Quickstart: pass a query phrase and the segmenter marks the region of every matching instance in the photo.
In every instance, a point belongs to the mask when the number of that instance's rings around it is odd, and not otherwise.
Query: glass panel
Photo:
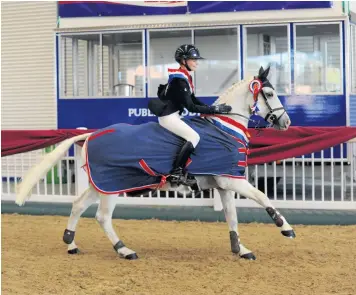
[[[200,96],[217,96],[234,83],[239,81],[239,76],[238,41],[238,37],[237,28],[225,28],[223,29],[208,29],[196,30],[194,31],[195,43],[200,52],[201,56],[205,58],[204,60],[199,60],[199,65],[197,70],[195,73],[195,84],[196,94]]]
[[[174,57],[175,52],[178,47],[183,44],[191,44],[192,42],[191,30],[179,30],[175,31],[151,31],[149,34],[149,75],[148,79],[149,87],[149,97],[156,97],[159,84],[163,84],[167,83],[168,75],[168,68],[178,68],[179,66]]]
[[[61,39],[60,60],[61,68],[60,72],[61,78],[61,97],[84,97],[101,95],[100,78],[100,65],[101,61],[100,56],[100,34],[89,34],[87,35],[78,35],[62,36]]]
[[[340,36],[340,24],[311,24],[309,25],[296,25],[296,31],[295,70],[295,89],[296,93],[301,93],[305,94],[322,92],[339,93],[342,91],[341,49]]]
[[[288,26],[265,26],[263,27],[247,27],[246,30],[245,43],[246,41],[245,56],[246,63],[244,77],[245,78],[258,75],[258,70],[262,65],[265,69],[269,64],[271,67],[269,77],[270,81],[278,93],[290,93],[290,58],[289,51],[288,30]]]
[[[143,97],[145,88],[144,81],[144,72],[143,47],[142,32],[125,32],[121,33],[103,34],[103,90],[103,96],[134,97]]]

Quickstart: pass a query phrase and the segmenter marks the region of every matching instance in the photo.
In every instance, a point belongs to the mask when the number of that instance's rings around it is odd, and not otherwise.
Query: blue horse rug
[[[100,192],[106,194],[117,194],[150,188],[153,189],[163,185],[172,168],[174,160],[185,141],[162,127],[157,123],[152,122],[139,125],[116,124],[96,131],[87,139],[86,168],[91,184]],[[245,136],[234,136],[227,134],[228,130],[221,131],[224,127],[219,122],[203,118],[195,117],[195,118],[182,119],[199,134],[201,139],[199,143],[187,164],[187,171],[193,175],[218,175],[237,178],[245,178],[246,157],[248,145]]]

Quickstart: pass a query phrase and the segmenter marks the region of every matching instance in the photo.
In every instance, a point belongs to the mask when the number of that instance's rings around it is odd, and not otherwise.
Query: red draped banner
[[[251,135],[250,148],[250,154],[248,160],[248,165],[267,163],[288,158],[295,157],[320,151],[320,150],[332,147],[356,138],[356,127],[291,127],[286,131],[279,131],[272,129],[264,129],[261,133],[251,128],[249,131]],[[58,143],[68,138],[89,132],[92,132],[96,130],[80,130],[63,129],[59,130],[29,130],[1,131],[2,137],[1,155],[2,157],[31,151],[44,148]]]

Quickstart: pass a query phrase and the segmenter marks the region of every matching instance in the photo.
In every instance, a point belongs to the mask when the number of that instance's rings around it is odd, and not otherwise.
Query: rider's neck
[[[187,66],[181,65],[180,64],[180,69],[188,72],[189,74],[189,70],[185,67]]]

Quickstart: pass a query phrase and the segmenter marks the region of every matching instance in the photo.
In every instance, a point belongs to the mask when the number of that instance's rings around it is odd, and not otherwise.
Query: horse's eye
[[[269,98],[273,97],[273,93],[266,93],[266,96]]]

